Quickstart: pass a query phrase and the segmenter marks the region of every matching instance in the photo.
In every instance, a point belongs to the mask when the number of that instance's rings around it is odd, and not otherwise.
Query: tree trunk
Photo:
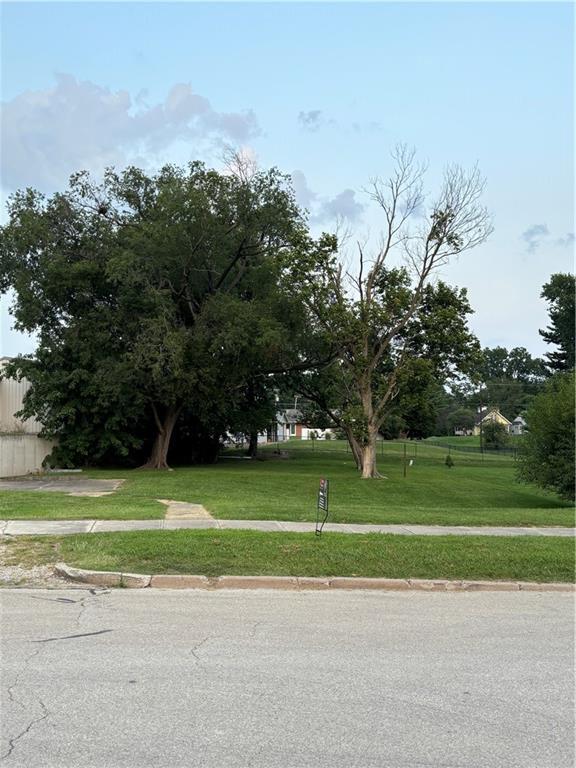
[[[361,474],[362,479],[374,478],[379,476],[376,468],[377,446],[378,426],[375,422],[375,416],[371,383],[369,382],[363,382],[359,393],[367,431],[367,435],[366,442],[363,442],[362,447]]]
[[[377,430],[370,426],[369,425],[368,436],[368,441],[362,448],[362,479],[366,479],[378,477],[376,462],[377,452]]]
[[[181,409],[173,406],[168,408],[163,421],[160,421],[155,407],[153,407],[157,425],[157,433],[150,456],[146,463],[142,465],[141,469],[170,469],[167,459],[172,434]]]
[[[248,456],[251,458],[256,458],[257,454],[258,446],[258,431],[250,432],[249,437]]]
[[[345,431],[350,448],[356,464],[357,469],[361,471],[363,466],[363,455],[362,448],[356,439],[351,429],[345,428]]]

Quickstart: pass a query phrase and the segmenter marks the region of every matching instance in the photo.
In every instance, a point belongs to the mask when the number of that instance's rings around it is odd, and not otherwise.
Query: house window
[[[295,425],[296,424],[292,423],[289,426],[289,434],[293,436],[295,435]]]

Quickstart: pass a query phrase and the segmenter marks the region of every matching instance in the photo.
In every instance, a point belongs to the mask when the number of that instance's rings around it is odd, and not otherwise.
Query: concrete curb
[[[87,570],[74,568],[64,563],[59,563],[54,566],[55,573],[60,576],[74,582],[84,583],[98,586],[109,587],[141,588],[150,587],[151,576],[138,574]]]
[[[208,577],[201,575],[174,575],[170,574],[152,575],[86,570],[71,567],[64,563],[59,563],[54,566],[56,574],[71,581],[107,587],[174,589],[202,589],[207,590],[230,589],[265,589],[298,591],[303,590],[350,589],[363,590],[401,591],[411,590],[445,592],[508,591],[575,592],[576,586],[572,583],[545,583],[506,581],[458,581],[442,580],[345,577],[237,576]]]

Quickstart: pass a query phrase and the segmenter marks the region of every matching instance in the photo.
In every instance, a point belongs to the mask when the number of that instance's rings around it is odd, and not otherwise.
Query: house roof
[[[513,421],[512,423],[526,425],[526,422],[524,418],[520,415],[518,415]]]
[[[285,422],[290,424],[294,423],[294,424],[302,422],[303,414],[299,409],[295,409],[286,409],[280,414],[283,418]]]
[[[508,424],[512,423],[496,408],[491,408],[479,414],[475,421],[476,427],[485,421],[494,414],[498,415],[502,419]]]

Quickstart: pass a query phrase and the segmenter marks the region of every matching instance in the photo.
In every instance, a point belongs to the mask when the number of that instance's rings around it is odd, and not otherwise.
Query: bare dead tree
[[[383,213],[384,226],[378,247],[372,255],[367,255],[365,243],[357,243],[358,264],[354,271],[337,262],[326,269],[325,278],[331,299],[327,309],[323,301],[313,305],[317,318],[336,341],[340,351],[340,364],[346,376],[353,384],[361,415],[348,430],[354,456],[359,457],[363,479],[378,476],[376,464],[376,441],[390,403],[398,393],[398,377],[407,362],[407,346],[403,333],[420,308],[426,287],[435,272],[453,257],[477,246],[486,240],[492,230],[490,214],[480,201],[486,184],[477,167],[467,173],[456,165],[446,168],[439,194],[424,219],[420,214],[425,204],[422,181],[427,167],[417,162],[414,151],[402,145],[393,151],[394,170],[388,179],[373,178],[366,192]],[[402,274],[390,263],[392,256],[400,255],[405,266]],[[380,368],[385,358],[388,364],[386,375]]]
[[[225,145],[221,155],[221,160],[228,173],[245,183],[249,181],[255,176],[258,171],[258,164],[255,156],[243,148],[235,148],[229,145]]]

